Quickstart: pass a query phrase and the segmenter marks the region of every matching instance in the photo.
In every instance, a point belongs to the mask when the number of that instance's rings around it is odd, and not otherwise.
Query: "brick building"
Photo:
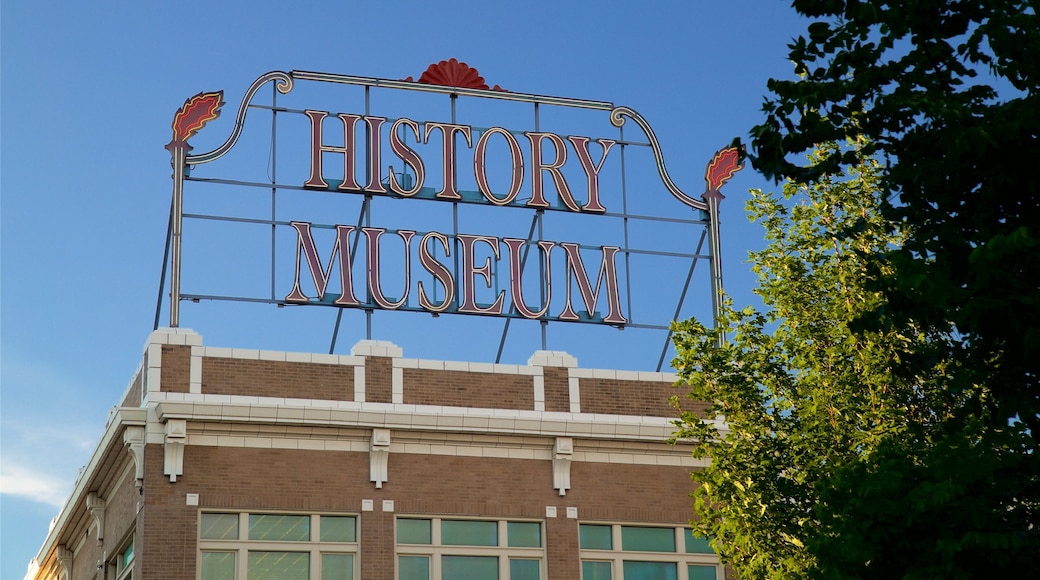
[[[671,445],[673,374],[583,369],[566,353],[539,350],[525,366],[409,359],[394,344],[362,340],[349,355],[308,354],[211,347],[189,329],[163,329],[148,337],[142,362],[119,405],[112,409],[105,432],[26,577],[36,580],[137,579],[189,580],[322,579],[404,580],[445,578],[556,579],[723,579],[725,573],[706,543],[689,535],[691,470],[697,467],[687,444]]]

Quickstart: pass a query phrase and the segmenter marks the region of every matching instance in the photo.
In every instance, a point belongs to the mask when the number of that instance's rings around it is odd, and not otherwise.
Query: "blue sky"
[[[0,266],[0,402],[2,449],[0,464],[0,577],[20,579],[100,435],[108,411],[125,389],[152,326],[170,200],[169,123],[183,100],[200,91],[225,90],[223,115],[192,140],[198,153],[217,146],[227,134],[243,92],[257,76],[272,70],[309,70],[394,79],[420,75],[430,63],[454,57],[476,67],[487,81],[520,92],[601,100],[631,107],[647,118],[659,137],[673,180],[694,196],[703,190],[703,169],[713,152],[758,122],[767,78],[791,76],[785,45],[806,26],[784,3],[763,0],[720,2],[302,2],[297,4],[260,2],[70,3],[5,0],[0,13],[0,159],[2,238]],[[199,331],[207,345],[293,350],[327,351],[336,311],[317,308],[272,315],[276,308],[223,304],[182,307],[182,325]],[[373,337],[402,343],[409,357],[486,361],[494,359],[475,329],[485,322],[466,317],[441,317],[434,326],[425,315],[378,316]],[[762,245],[761,229],[744,218],[743,201],[749,188],[775,189],[772,184],[746,169],[724,188],[722,240],[726,289],[738,305],[754,302],[746,253]],[[605,367],[631,349],[614,330],[598,329],[582,339],[581,366]],[[336,351],[349,352],[364,319],[348,312]],[[522,338],[505,355],[504,362],[522,363],[539,345]],[[223,268],[200,258],[190,280],[200,281]],[[412,339],[410,316],[423,317],[424,336]],[[568,335],[551,332],[550,348],[567,349]],[[218,231],[205,244],[234,246],[236,241]],[[626,360],[619,366],[647,369],[657,365],[654,360]],[[661,274],[646,283],[674,287],[674,277]],[[706,286],[694,286],[692,301],[709,301]],[[264,316],[270,321],[261,333],[252,325]],[[548,130],[566,134],[566,120]],[[351,223],[354,216],[327,220]]]

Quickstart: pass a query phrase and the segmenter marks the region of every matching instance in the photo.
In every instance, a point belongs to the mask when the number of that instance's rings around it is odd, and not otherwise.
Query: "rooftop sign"
[[[644,118],[630,108],[602,102],[524,94],[488,86],[474,68],[453,59],[431,65],[419,79],[390,80],[301,71],[267,73],[256,80],[242,98],[232,131],[223,144],[207,153],[194,154],[187,141],[222,113],[223,92],[201,93],[187,100],[173,120],[173,140],[167,145],[174,168],[173,204],[168,249],[171,253],[170,326],[179,326],[181,300],[236,300],[291,305],[317,305],[365,310],[419,311],[535,320],[667,328],[667,320],[644,324],[632,317],[632,258],[644,255],[682,256],[693,261],[709,258],[716,315],[721,284],[718,244],[719,189],[741,167],[737,149],[720,150],[706,168],[706,192],[696,197],[686,194],[670,179],[656,135]],[[270,226],[271,283],[269,296],[181,294],[182,224],[186,218]],[[259,109],[271,113],[268,181],[197,176],[194,171],[227,155],[244,135],[247,112]],[[626,148],[650,148],[660,185],[682,205],[701,213],[691,217],[638,215],[630,210],[626,187]],[[185,182],[271,190],[271,219],[184,212]],[[683,252],[673,248],[639,249],[629,242],[631,221],[658,221],[703,226],[710,250]],[[308,192],[355,196],[361,201],[356,218],[343,215],[322,222],[276,210],[278,195],[304,195]],[[301,83],[360,88],[364,96],[363,106],[341,111],[318,101],[295,108],[278,103],[278,95],[291,95]],[[513,116],[488,123],[460,122],[455,105],[461,97],[533,107],[533,123],[518,129]],[[585,221],[563,233],[581,230],[583,240],[542,236],[547,213],[584,220],[610,220],[622,224],[623,235],[607,243],[588,243],[588,233],[599,229]],[[371,97],[374,92],[448,98],[450,106],[431,118],[399,113],[394,107],[379,115],[372,111]],[[599,111],[606,116],[596,135],[543,130],[540,114],[547,108]],[[418,200],[431,205],[413,225],[372,224],[373,204],[381,199]],[[531,217],[528,235],[498,230],[493,212],[512,212],[510,224],[516,223],[517,212]],[[482,212],[472,226],[459,226],[460,206]],[[632,120],[647,141],[626,141],[623,127]],[[271,105],[254,104],[258,91],[271,84]],[[442,208],[451,209],[450,229],[446,220],[425,222]],[[275,179],[287,171],[295,180]],[[606,129],[618,130],[617,136],[603,136]]]

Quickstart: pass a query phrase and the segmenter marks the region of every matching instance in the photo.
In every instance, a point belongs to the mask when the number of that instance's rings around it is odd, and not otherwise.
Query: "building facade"
[[[321,579],[407,580],[420,579],[633,579],[722,580],[726,573],[706,542],[689,534],[691,470],[698,468],[687,443],[668,444],[676,412],[668,400],[681,392],[672,374],[584,369],[566,353],[539,350],[525,366],[407,359],[395,344],[362,340],[349,355],[310,354],[211,347],[189,329],[162,329],[149,336],[141,364],[119,405],[112,410],[103,436],[26,577],[35,580],[259,580]]]

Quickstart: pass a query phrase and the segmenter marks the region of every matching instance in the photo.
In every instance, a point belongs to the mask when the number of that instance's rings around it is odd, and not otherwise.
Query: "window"
[[[694,537],[690,529],[681,527],[642,526],[628,525],[584,523],[579,525],[579,543],[582,580],[724,580],[724,571],[706,539]]]
[[[114,559],[109,560],[109,577],[118,580],[133,580],[134,576],[133,572],[134,566],[134,549],[133,536],[131,536],[128,543],[121,549],[118,552]]]
[[[199,525],[200,551],[198,579],[203,580],[309,580],[314,577],[323,580],[354,580],[357,563],[357,517],[353,515],[323,515],[268,513],[201,513]]]
[[[396,524],[397,580],[410,580],[464,579],[471,580],[538,580],[545,577],[543,528],[541,522],[400,517]]]

